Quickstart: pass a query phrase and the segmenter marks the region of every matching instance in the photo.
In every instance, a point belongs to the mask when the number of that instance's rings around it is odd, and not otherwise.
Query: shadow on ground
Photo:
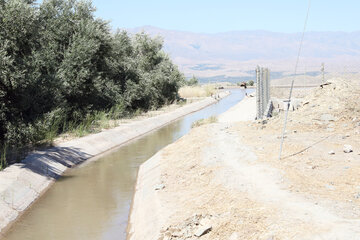
[[[53,147],[44,151],[37,151],[31,154],[24,159],[21,163],[17,164],[22,168],[26,168],[38,174],[54,179],[58,179],[67,168],[71,168],[82,163],[87,159],[93,157],[92,155],[84,153],[80,149],[76,148],[62,147]]]

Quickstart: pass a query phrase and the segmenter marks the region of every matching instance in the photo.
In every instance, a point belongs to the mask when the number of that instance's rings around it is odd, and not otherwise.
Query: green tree
[[[65,101],[65,107],[71,111],[71,114],[80,113],[79,117],[89,110],[97,110],[109,108],[111,100],[108,93],[109,89],[108,82],[111,85],[110,81],[107,81],[105,72],[106,68],[106,57],[110,51],[110,35],[103,29],[107,27],[104,23],[97,21],[91,21],[85,20],[79,23],[79,27],[76,33],[72,36],[72,40],[69,48],[65,51],[64,58],[58,70],[58,76],[63,85],[63,94]]]
[[[160,107],[175,100],[180,86],[185,82],[184,77],[163,51],[163,41],[160,37],[152,38],[144,33],[130,37],[124,30],[112,34],[108,23],[94,17],[95,9],[90,1],[66,0],[45,0],[39,5],[34,4],[35,0],[0,0],[0,146],[4,144],[12,146],[33,144],[45,138],[49,130],[53,134],[66,130],[65,122],[80,123],[85,118],[90,119],[99,111],[110,111],[114,117],[121,117],[121,113],[114,114],[114,111],[135,111],[139,109],[147,110]]]
[[[199,83],[198,79],[194,76],[193,77],[189,79],[186,83],[188,86],[194,86],[199,84]]]
[[[33,97],[32,92],[36,87],[34,84],[34,78],[33,74],[34,70],[33,52],[38,46],[36,40],[38,31],[37,30],[37,13],[32,4],[32,1],[13,0],[11,1],[3,1],[0,5],[0,88],[0,100],[1,104],[0,109],[1,110],[0,117],[5,123],[0,126],[0,139],[8,139],[11,137],[7,134],[9,128],[13,129],[17,128],[17,123],[21,122],[26,124],[33,119],[32,105],[31,102]],[[17,139],[12,140],[12,142],[18,142],[21,138],[21,136]]]

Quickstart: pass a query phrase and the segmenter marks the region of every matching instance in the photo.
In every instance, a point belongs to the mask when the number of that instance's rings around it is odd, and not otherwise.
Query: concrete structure
[[[270,94],[270,74],[269,69],[265,68],[260,68],[258,65],[255,71],[256,71],[256,117],[257,119],[261,119],[267,116],[263,116],[265,115],[265,111],[269,108]]]
[[[274,111],[278,112],[283,111],[285,111],[287,107],[288,101],[287,99],[280,99],[272,98],[271,100],[273,107]],[[289,111],[294,111],[298,109],[302,104],[302,100],[300,99],[295,99],[293,98],[290,103]]]
[[[128,124],[124,124],[118,127],[95,134],[65,142],[44,151],[38,151],[30,154],[20,163],[12,165],[0,173],[0,237],[3,232],[34,202],[51,186],[53,182],[61,176],[67,169],[77,165],[88,159],[112,149],[131,140],[163,126],[186,115],[199,110],[217,102],[218,101],[210,97],[206,99],[186,105],[171,112],[154,117]],[[220,98],[226,97],[230,92],[221,92]]]

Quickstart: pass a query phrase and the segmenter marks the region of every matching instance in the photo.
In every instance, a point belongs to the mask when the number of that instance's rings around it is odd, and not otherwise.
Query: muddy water
[[[191,129],[191,125],[194,121],[222,113],[244,98],[244,90],[232,90],[232,94],[218,103],[183,118],[162,128],[133,141],[102,157],[95,161],[89,162],[82,166],[72,169],[53,186],[13,227],[6,236],[5,240],[66,240],[74,239],[78,240],[107,239],[125,239],[127,222],[138,168],[140,164],[147,160],[159,150],[187,133]]]

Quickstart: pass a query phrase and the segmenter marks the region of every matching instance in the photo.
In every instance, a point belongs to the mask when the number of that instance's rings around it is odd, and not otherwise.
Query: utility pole
[[[324,84],[325,81],[324,76],[324,72],[325,66],[324,68],[324,64],[323,62],[321,66],[322,77],[322,81]]]
[[[304,71],[303,84],[305,87],[306,83],[306,78],[307,72],[306,63],[304,66]]]

